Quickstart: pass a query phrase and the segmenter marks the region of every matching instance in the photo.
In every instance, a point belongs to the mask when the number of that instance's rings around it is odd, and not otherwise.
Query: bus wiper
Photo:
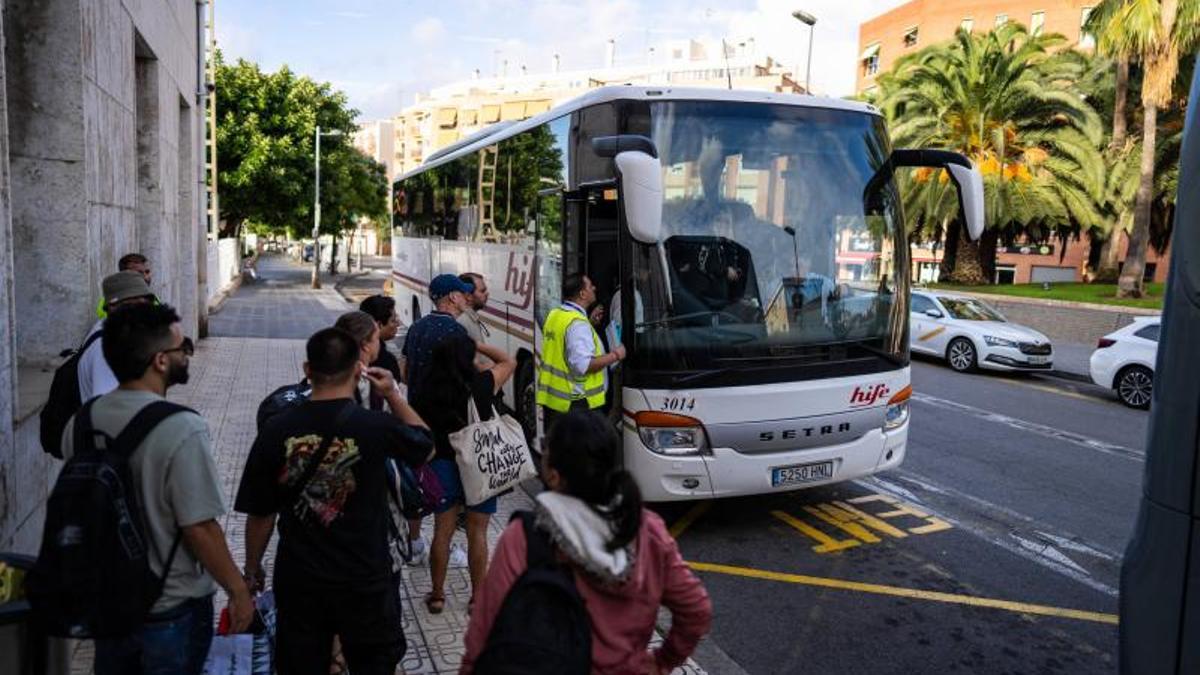
[[[735,369],[728,367],[701,370],[676,377],[673,384],[678,385],[714,377],[732,372]]]

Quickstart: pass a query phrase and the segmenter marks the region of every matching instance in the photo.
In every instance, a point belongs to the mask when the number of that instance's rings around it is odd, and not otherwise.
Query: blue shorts
[[[465,504],[464,491],[458,467],[454,460],[444,459],[433,459],[430,465],[443,489],[443,495],[434,510],[438,514],[445,512],[457,504]],[[471,512],[489,514],[495,514],[497,510],[497,497],[492,497],[477,505],[467,506],[467,510]]]

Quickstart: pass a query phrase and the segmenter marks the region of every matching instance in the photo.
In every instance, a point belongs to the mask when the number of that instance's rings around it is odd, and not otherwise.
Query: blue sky
[[[560,54],[563,69],[601,66],[607,39],[616,39],[617,64],[643,59],[648,46],[691,37],[706,39],[755,37],[760,50],[789,65],[805,60],[809,30],[790,17],[790,11],[801,8],[817,16],[812,78],[817,91],[839,96],[852,93],[859,22],[900,4],[903,0],[751,0],[716,2],[687,0],[446,0],[442,2],[416,2],[409,0],[216,0],[217,39],[227,58],[247,58],[272,71],[285,63],[295,71],[332,84],[347,93],[364,120],[391,116],[413,101],[413,93],[470,76],[475,68],[489,75],[498,61],[508,59],[510,75],[524,65],[532,72],[548,71],[554,54]]]

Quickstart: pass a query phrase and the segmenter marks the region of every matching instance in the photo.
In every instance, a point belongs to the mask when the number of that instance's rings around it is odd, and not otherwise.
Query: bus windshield
[[[662,247],[636,245],[633,258],[634,292],[633,342],[636,361],[649,370],[722,371],[730,367],[771,369],[784,379],[806,376],[780,367],[859,363],[861,370],[896,368],[906,362],[905,329],[908,268],[899,206],[892,180],[876,181],[875,194],[863,194],[891,151],[882,118],[854,111],[747,103],[683,101],[652,103],[650,126],[664,172],[663,239]],[[812,372],[812,378],[831,374]]]

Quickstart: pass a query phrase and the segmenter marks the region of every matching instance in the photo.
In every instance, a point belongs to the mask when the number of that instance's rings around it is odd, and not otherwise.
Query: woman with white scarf
[[[569,564],[591,621],[593,674],[637,673],[665,674],[683,663],[710,628],[713,606],[703,585],[682,560],[677,546],[659,515],[643,508],[638,488],[629,473],[620,467],[620,439],[606,418],[595,412],[575,411],[560,418],[548,433],[542,469],[549,490],[537,496],[534,516],[537,528],[547,533],[559,560]],[[521,519],[515,517],[501,536],[482,588],[477,590],[465,643],[466,650],[460,673],[472,673],[510,588],[526,569],[526,533]],[[660,649],[648,650],[659,607],[666,606],[672,615],[671,628]]]

